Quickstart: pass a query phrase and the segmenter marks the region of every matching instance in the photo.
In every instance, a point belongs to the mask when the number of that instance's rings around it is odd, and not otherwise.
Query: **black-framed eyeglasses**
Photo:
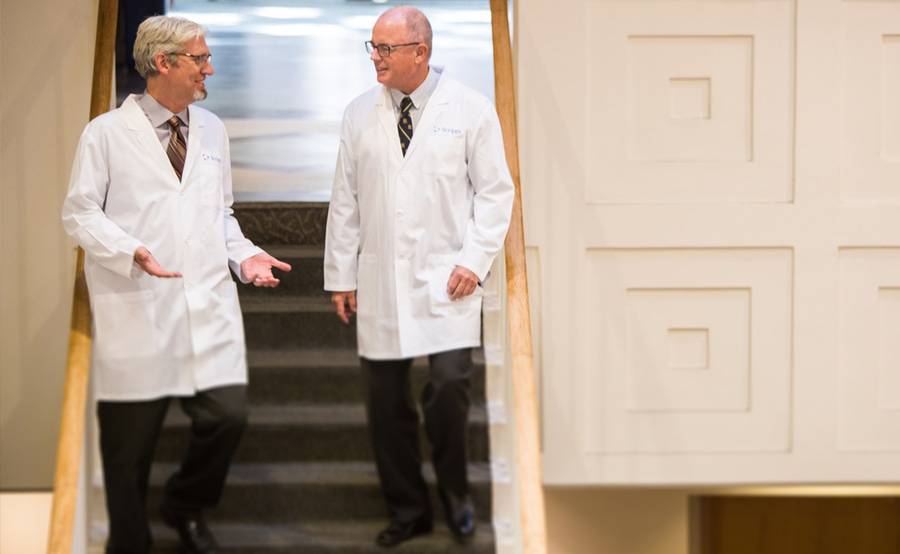
[[[194,63],[201,67],[208,63],[212,56],[211,53],[195,55],[182,52],[171,52],[170,55],[182,56],[190,58]]]
[[[377,50],[380,57],[385,58],[389,57],[395,49],[408,46],[414,46],[420,44],[420,42],[415,42],[391,45],[392,44],[376,44],[372,40],[368,41],[365,41],[366,52],[370,54],[375,50]]]

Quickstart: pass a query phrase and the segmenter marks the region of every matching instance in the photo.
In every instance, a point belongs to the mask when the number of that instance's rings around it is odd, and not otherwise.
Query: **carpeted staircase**
[[[231,472],[222,504],[209,518],[225,553],[296,553],[320,554],[386,552],[374,545],[374,537],[387,521],[374,467],[362,401],[362,383],[355,347],[355,328],[339,323],[322,288],[322,255],[327,204],[255,203],[239,205],[235,211],[246,235],[275,256],[292,264],[293,270],[276,290],[240,286],[250,369],[250,421]],[[470,434],[470,475],[473,499],[481,521],[474,542],[464,547],[455,544],[445,526],[434,489],[434,474],[426,463],[426,479],[431,483],[436,516],[434,534],[407,542],[392,551],[424,554],[444,552],[493,553],[494,549],[490,520],[491,498],[487,425],[484,403],[484,364],[478,351]],[[150,511],[156,514],[165,477],[174,469],[186,443],[187,419],[173,402],[157,451],[151,485]],[[175,552],[175,535],[156,521],[154,532],[159,551]],[[415,393],[421,389],[427,371],[423,359],[414,363]]]

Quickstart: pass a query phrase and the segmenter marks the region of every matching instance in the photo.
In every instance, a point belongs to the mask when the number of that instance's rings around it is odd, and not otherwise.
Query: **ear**
[[[428,49],[427,45],[421,44],[416,47],[416,53],[417,61],[420,61],[420,59],[423,61],[427,59]]]
[[[154,55],[154,65],[156,69],[159,74],[167,74],[172,67],[168,60],[168,56],[163,53],[159,52]]]

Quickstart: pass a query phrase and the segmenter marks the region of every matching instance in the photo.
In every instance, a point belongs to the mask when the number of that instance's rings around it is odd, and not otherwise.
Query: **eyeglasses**
[[[201,67],[208,63],[212,56],[213,55],[209,53],[205,54],[194,55],[186,53],[180,52],[171,52],[170,55],[183,56],[190,58],[195,64]]]
[[[393,51],[402,47],[418,45],[421,42],[414,42],[394,45],[386,44],[376,44],[371,40],[365,42],[366,51],[370,54],[375,50],[377,50],[380,57],[385,58],[390,57]]]

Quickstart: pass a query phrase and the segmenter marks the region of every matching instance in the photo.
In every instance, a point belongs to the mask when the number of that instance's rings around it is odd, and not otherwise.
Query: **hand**
[[[357,307],[355,291],[348,291],[344,292],[333,292],[332,295],[331,300],[335,307],[338,316],[344,324],[349,324],[350,316],[356,312]]]
[[[476,274],[469,270],[461,266],[455,266],[455,267],[449,278],[447,286],[447,294],[451,300],[457,300],[473,293],[479,284],[479,280]]]
[[[182,273],[169,271],[163,268],[146,248],[142,246],[137,249],[134,254],[134,261],[140,266],[143,271],[152,276],[162,278],[178,278],[182,277]]]
[[[261,252],[243,261],[240,265],[241,271],[245,279],[258,287],[275,287],[280,283],[279,279],[274,277],[272,271],[273,267],[288,273],[292,269],[290,265],[275,258],[265,252]]]

